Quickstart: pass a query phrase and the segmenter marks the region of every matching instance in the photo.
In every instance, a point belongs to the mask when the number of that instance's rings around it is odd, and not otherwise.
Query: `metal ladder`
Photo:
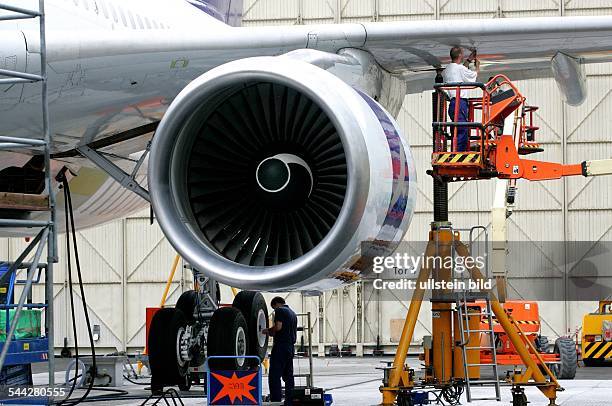
[[[46,214],[43,219],[31,219],[29,215],[32,211],[24,206],[15,208],[21,214],[17,218],[13,217],[0,216],[0,228],[9,228],[15,230],[38,230],[36,235],[15,261],[5,262],[9,267],[8,275],[21,269],[27,269],[27,278],[18,302],[14,307],[15,313],[5,342],[0,353],[0,370],[5,364],[22,309],[32,306],[25,303],[31,293],[34,277],[39,269],[45,269],[45,303],[37,307],[45,309],[45,336],[48,341],[46,354],[49,370],[49,385],[54,386],[54,343],[53,320],[53,265],[57,260],[56,211],[51,169],[51,150],[52,137],[49,124],[47,75],[47,65],[44,0],[38,0],[38,11],[0,3],[0,21],[38,19],[40,47],[40,69],[38,73],[31,73],[5,69],[0,69],[0,85],[22,85],[33,83],[41,83],[41,95],[42,133],[40,138],[26,138],[0,135],[0,150],[15,151],[23,150],[30,155],[42,155],[44,159],[44,179],[45,189],[43,198],[45,207],[40,210]],[[41,259],[45,246],[47,250],[47,261],[42,263]],[[32,259],[26,263],[26,258],[34,251]],[[31,56],[36,53],[26,51]]]
[[[461,337],[461,343],[457,344],[462,348],[466,396],[468,402],[484,400],[492,400],[501,401],[501,392],[499,378],[499,371],[497,361],[493,320],[493,314],[490,303],[489,297],[489,293],[485,291],[471,291],[467,288],[456,292],[456,306],[457,316]],[[470,381],[469,372],[470,367],[488,367],[492,368],[494,376],[494,380],[490,381],[478,381],[479,386],[483,386],[487,384],[493,384],[495,391],[495,397],[474,398],[471,393],[472,382]],[[474,233],[479,229],[484,237],[484,268],[482,271],[484,278],[490,278],[489,272],[488,251],[489,247],[488,234],[486,227],[480,226],[469,228],[469,240],[470,252],[474,255],[472,251],[474,248]],[[493,363],[492,364],[476,363],[468,363],[467,352],[470,350],[491,350]],[[469,342],[471,333],[482,334],[486,334],[489,339],[489,346],[480,346],[480,338],[477,346],[469,346]],[[479,306],[481,310],[478,313],[470,312],[470,303],[474,304],[476,300],[483,300],[485,304],[484,308]],[[469,322],[470,315],[479,317],[478,327],[474,330],[470,329]],[[486,322],[486,327],[482,328],[482,321],[484,315]],[[461,279],[465,282],[465,277]]]
[[[462,342],[458,344],[462,349],[466,394],[468,402],[483,400],[494,400],[501,401],[501,395],[495,343],[495,336],[493,328],[493,317],[488,294],[484,293],[481,298],[485,303],[485,308],[478,313],[470,312],[468,302],[468,296],[464,290],[462,298],[458,297],[456,304],[458,315],[457,319],[459,322]],[[469,373],[470,367],[491,367],[494,375],[494,380],[489,382],[482,381],[478,384],[493,383],[495,390],[495,397],[473,398],[471,392],[471,383]],[[493,364],[475,363],[468,363],[467,350],[488,350],[492,352]],[[489,337],[490,346],[481,346],[480,343],[476,346],[469,346],[470,333],[485,334]],[[480,319],[478,328],[474,330],[470,329],[469,320],[469,316],[478,316]],[[487,328],[482,328],[482,316],[486,317]],[[470,294],[469,299],[473,299],[476,295]]]

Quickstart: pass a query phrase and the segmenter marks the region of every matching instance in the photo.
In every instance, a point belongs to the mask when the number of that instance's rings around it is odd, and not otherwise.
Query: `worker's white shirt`
[[[445,83],[471,82],[475,82],[477,77],[477,72],[473,71],[461,64],[453,63],[447,65],[443,72],[443,78]],[[460,97],[463,98],[468,98],[468,90],[462,89]],[[450,97],[452,98],[456,96],[456,90],[450,90],[452,91],[447,91]]]

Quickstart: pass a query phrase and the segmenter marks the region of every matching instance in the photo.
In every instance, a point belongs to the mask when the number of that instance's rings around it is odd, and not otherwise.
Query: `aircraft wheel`
[[[188,368],[188,362],[184,362],[181,358],[179,348],[179,342],[184,332],[187,325],[186,317],[181,310],[173,308],[163,308],[156,312],[151,322],[148,341],[148,354],[152,377],[151,384],[152,391],[162,391],[164,386],[171,386],[184,383]]]
[[[207,344],[208,356],[243,356],[248,355],[248,329],[247,324],[242,314],[238,309],[231,307],[218,308],[214,313],[210,321]],[[244,358],[234,358],[230,359],[213,359],[209,360],[209,365],[211,369],[220,370],[244,370],[248,369],[248,361]]]
[[[240,311],[246,320],[248,327],[249,355],[258,356],[262,362],[267,355],[268,341],[268,336],[260,331],[268,327],[268,309],[264,297],[260,292],[246,291],[241,291],[235,296],[232,306]]]
[[[175,308],[181,310],[184,314],[188,322],[192,322],[195,320],[194,313],[195,310],[198,305],[198,294],[193,290],[190,290],[183,292],[177,301]]]

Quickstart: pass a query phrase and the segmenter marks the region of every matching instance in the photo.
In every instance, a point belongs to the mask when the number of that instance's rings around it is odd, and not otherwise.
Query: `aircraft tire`
[[[177,338],[180,331],[184,330],[187,324],[186,318],[181,310],[173,308],[163,308],[156,312],[151,322],[148,340],[148,354],[152,377],[151,384],[152,391],[156,391],[163,390],[163,386],[170,386],[181,384],[185,381],[188,367],[186,364],[181,367],[176,349],[177,347]]]
[[[209,325],[207,344],[207,350],[208,356],[231,356],[248,355],[248,330],[247,323],[239,310],[233,307],[221,307],[214,312]],[[249,364],[246,359],[242,358],[226,359],[209,359],[209,365],[212,370],[244,370],[248,369]]]
[[[261,330],[268,327],[268,311],[264,296],[260,292],[248,291],[241,291],[235,296],[232,306],[240,311],[244,317],[247,323],[249,331],[248,337],[249,345],[249,355],[257,356],[262,361],[265,359],[268,347],[268,336],[261,333]],[[254,359],[253,362],[256,363]]]

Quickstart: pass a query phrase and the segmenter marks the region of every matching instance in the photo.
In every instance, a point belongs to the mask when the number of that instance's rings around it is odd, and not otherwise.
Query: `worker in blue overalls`
[[[269,377],[270,401],[275,402],[280,402],[282,398],[281,381],[281,377],[285,384],[285,405],[291,405],[291,397],[294,386],[293,363],[296,339],[297,339],[297,316],[295,312],[286,305],[285,300],[281,297],[274,297],[271,302],[271,306],[274,310],[274,323],[272,327],[261,332],[274,337],[270,360]]]
[[[462,47],[454,46],[450,51],[451,63],[447,65],[443,72],[444,83],[458,83],[475,82],[480,68],[480,63],[474,51],[464,62],[464,53]],[[469,110],[467,98],[467,90],[463,89],[460,92],[460,100],[456,101],[456,93],[453,89],[448,91],[450,101],[448,111],[450,118],[455,122],[467,122]],[[469,130],[467,127],[457,127],[457,151],[468,151],[469,147],[469,142],[468,138]],[[459,103],[458,113],[455,118],[456,103]],[[473,61],[475,70],[470,70],[469,65]]]

